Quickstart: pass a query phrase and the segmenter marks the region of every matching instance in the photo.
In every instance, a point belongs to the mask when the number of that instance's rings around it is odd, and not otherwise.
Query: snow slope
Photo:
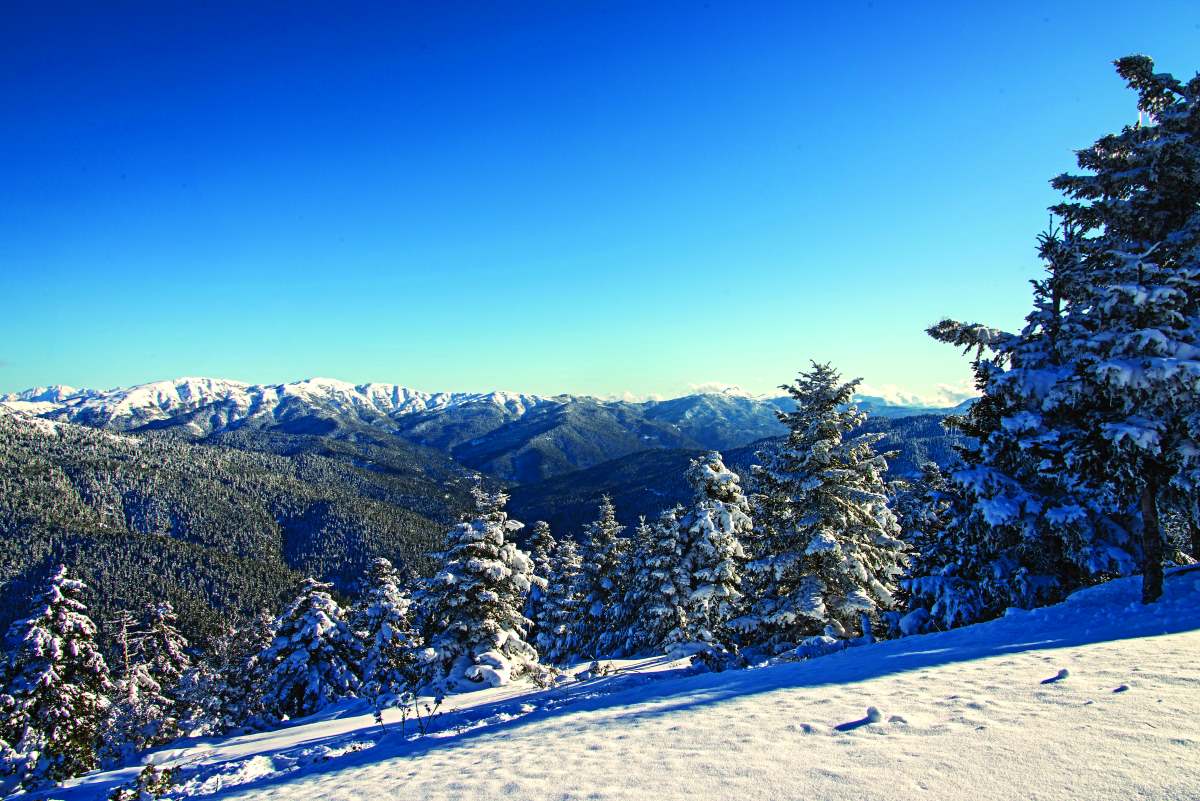
[[[892,799],[1198,799],[1200,790],[1200,570],[1170,572],[1163,601],[1148,608],[1138,605],[1139,579],[1120,580],[1078,593],[1062,604],[962,629],[862,647],[813,660],[695,676],[679,663],[651,660],[621,663],[616,675],[568,683],[549,691],[513,686],[456,696],[429,736],[401,735],[392,714],[386,735],[355,709],[346,709],[273,732],[201,742],[149,754],[148,761],[184,764],[178,796],[230,799],[474,799]],[[86,777],[50,796],[66,799],[99,799],[137,768]]]

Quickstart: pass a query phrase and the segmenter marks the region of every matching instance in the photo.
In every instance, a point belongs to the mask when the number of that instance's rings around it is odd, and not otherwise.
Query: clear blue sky
[[[680,394],[691,384],[720,380],[760,392],[788,379],[811,358],[831,360],[847,373],[925,394],[968,375],[959,354],[924,337],[923,328],[945,314],[1014,328],[1027,310],[1036,235],[1047,223],[1048,178],[1073,166],[1072,151],[1135,118],[1134,101],[1110,67],[1113,57],[1143,51],[1180,76],[1200,69],[1200,10],[1194,2],[965,3],[547,2],[479,3],[4,3],[0,16],[0,392],[48,382],[107,387],[188,374],[267,382],[314,376],[397,382],[424,389]]]

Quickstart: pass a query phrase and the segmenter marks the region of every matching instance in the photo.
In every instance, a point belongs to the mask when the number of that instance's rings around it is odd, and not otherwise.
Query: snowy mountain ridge
[[[204,377],[182,377],[105,390],[58,385],[42,386],[0,395],[0,404],[35,414],[91,424],[130,428],[208,407],[221,406],[227,408],[226,423],[268,413],[289,400],[356,411],[367,411],[393,417],[420,412],[438,411],[475,404],[490,404],[518,417],[543,404],[582,401],[652,407],[707,396],[776,408],[782,399],[768,395],[755,395],[737,386],[696,385],[695,392],[675,398],[638,401],[569,394],[550,396],[508,391],[474,392],[427,392],[397,384],[373,382],[357,384],[333,378],[315,377],[282,384],[253,384],[227,379]],[[866,408],[877,413],[927,413],[960,408],[905,405],[883,397],[863,395],[856,399]]]
[[[398,440],[444,453],[464,465],[504,480],[526,483],[590,467],[640,451],[658,449],[729,450],[785,433],[777,413],[793,408],[790,398],[756,398],[722,385],[677,398],[636,401],[576,395],[546,396],[514,392],[423,392],[399,384],[377,383],[356,384],[329,378],[313,378],[282,384],[251,384],[219,378],[187,377],[104,391],[58,386],[0,395],[0,405],[49,420],[70,422],[122,433],[165,431],[194,440],[236,437],[239,444],[273,448],[271,437],[296,437],[345,443],[338,448],[394,450]],[[926,414],[945,414],[954,410],[897,406],[881,398],[863,396],[857,402],[873,417],[895,418]]]
[[[227,426],[255,416],[270,416],[286,403],[391,417],[473,404],[490,404],[518,417],[548,400],[540,396],[498,391],[487,393],[423,392],[396,384],[374,383],[358,384],[327,378],[313,378],[282,384],[252,384],[220,378],[186,377],[103,391],[62,386],[40,387],[0,396],[0,402],[16,409],[44,416],[106,427],[133,429],[201,410],[210,410],[219,420],[219,426]]]

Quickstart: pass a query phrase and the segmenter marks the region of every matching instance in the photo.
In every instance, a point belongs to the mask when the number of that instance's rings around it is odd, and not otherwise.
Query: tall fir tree
[[[526,674],[539,673],[537,650],[526,641],[529,622],[522,613],[533,575],[531,559],[509,538],[524,525],[508,518],[506,511],[507,494],[488,492],[478,485],[474,490],[476,514],[472,521],[459,524],[447,534],[447,546],[441,555],[442,567],[429,583],[424,600],[426,611],[423,617],[428,647],[432,650],[425,677],[432,685],[449,690],[485,683],[496,687]]]
[[[684,508],[678,506],[662,512],[654,524],[641,519],[635,538],[637,556],[634,565],[633,575],[625,594],[625,605],[629,609],[631,621],[625,633],[627,653],[664,652],[671,642],[686,639],[682,634],[687,628],[686,609],[692,589],[692,578],[685,565],[683,554],[684,544],[679,523]]]
[[[628,573],[628,540],[621,536],[624,527],[617,522],[615,508],[610,497],[605,495],[601,500],[597,519],[585,526],[579,582],[581,607],[577,625],[577,638],[579,654],[595,658],[613,654],[622,644],[621,633],[616,630],[624,586],[623,579]]]
[[[6,685],[0,704],[0,737],[19,755],[22,785],[32,787],[45,782],[59,782],[98,767],[97,751],[100,729],[110,703],[109,696],[113,688],[106,662],[96,643],[97,629],[81,599],[87,588],[83,582],[69,577],[64,566],[54,569],[42,594],[36,599],[30,616],[13,624],[8,635],[10,651]]]
[[[111,703],[102,726],[99,753],[102,765],[113,767],[120,766],[143,749],[172,740],[177,732],[170,701],[163,696],[161,684],[153,677],[144,649],[146,633],[137,619],[130,612],[122,611],[110,624],[116,656]]]
[[[1144,603],[1156,600],[1162,591],[1163,540],[1159,507],[1168,488],[1194,495],[1200,484],[1200,74],[1185,84],[1168,74],[1155,72],[1151,58],[1131,55],[1114,62],[1118,73],[1138,95],[1139,121],[1077,153],[1078,165],[1086,174],[1060,175],[1051,184],[1068,198],[1053,209],[1067,227],[1080,232],[1079,249],[1087,279],[1079,298],[1067,309],[1067,347],[1074,357],[1072,374],[1051,394],[1051,401],[1072,413],[1080,423],[1064,435],[1063,447],[1072,470],[1103,506],[1130,517],[1141,536]]]
[[[858,381],[843,382],[831,365],[814,363],[810,372],[801,372],[794,384],[783,386],[795,403],[795,411],[778,413],[789,433],[782,445],[768,456],[758,470],[756,555],[746,569],[755,574],[755,598],[747,613],[733,623],[747,643],[779,649],[820,633],[845,639],[861,632],[872,616],[893,606],[897,580],[904,567],[904,547],[894,515],[889,508],[883,476],[888,464],[873,448],[882,435],[856,433],[867,416],[851,403]]]
[[[363,641],[364,653],[361,664],[361,694],[379,710],[396,704],[403,694],[415,690],[420,674],[419,661],[423,643],[411,620],[411,601],[401,589],[401,577],[388,559],[376,558],[372,563],[363,583],[363,593],[351,621],[355,632]]]
[[[957,573],[978,576],[980,618],[1000,613],[1006,606],[1029,606],[1055,600],[1081,584],[1143,569],[1145,601],[1153,601],[1161,591],[1163,547],[1159,507],[1196,490],[1200,359],[1200,272],[1196,257],[1200,244],[1197,79],[1185,85],[1168,75],[1154,74],[1151,60],[1137,55],[1117,61],[1117,70],[1139,94],[1139,111],[1148,118],[1078,153],[1079,166],[1090,174],[1060,176],[1051,183],[1069,199],[1051,209],[1063,223],[1040,238],[1040,253],[1047,265],[1047,276],[1034,283],[1034,307],[1018,335],[1004,335],[946,320],[929,331],[936,339],[977,349],[974,367],[983,397],[965,422],[974,442],[961,450],[963,461],[949,475],[968,505],[956,524],[967,562]]]
[[[679,570],[687,582],[681,597],[683,606],[680,623],[667,637],[667,648],[673,650],[709,649],[729,644],[726,625],[741,610],[741,570],[747,558],[741,540],[749,535],[753,527],[749,503],[741,488],[739,477],[725,467],[720,453],[714,451],[690,463],[687,478],[695,494],[695,501],[678,519]]]
[[[1057,254],[1047,260],[1047,277],[1033,286],[1042,299],[1019,337],[980,325],[944,320],[927,330],[933,338],[973,353],[971,365],[982,397],[963,415],[947,417],[945,424],[965,435],[954,464],[947,470],[941,498],[955,501],[942,511],[943,547],[923,554],[912,563],[906,580],[912,609],[924,608],[939,626],[962,625],[995,616],[1008,607],[1031,607],[1055,601],[1078,582],[1081,573],[1066,551],[1069,538],[1084,539],[1100,524],[1093,513],[1079,504],[1062,465],[1055,422],[1040,412],[1044,391],[1064,369],[1067,359],[1058,340],[1063,290],[1069,285],[1071,262]]]
[[[571,539],[565,539],[556,545],[552,555],[546,594],[541,607],[540,618],[541,624],[536,637],[538,651],[547,663],[553,665],[563,664],[580,655],[581,650],[577,639],[579,631],[578,622],[582,604],[580,592],[582,561],[577,544]]]
[[[552,560],[557,543],[547,521],[540,520],[535,522],[528,540],[528,551],[532,566],[531,584],[525,607],[524,614],[530,621],[529,637],[533,643],[537,641],[539,632],[545,627],[545,609],[552,569]]]
[[[256,658],[255,672],[259,678],[258,688],[263,711],[269,719],[297,718],[312,714],[341,699],[354,695],[359,686],[357,667],[361,654],[361,645],[345,620],[342,608],[330,593],[332,585],[308,577],[293,601],[274,623],[272,643]]]

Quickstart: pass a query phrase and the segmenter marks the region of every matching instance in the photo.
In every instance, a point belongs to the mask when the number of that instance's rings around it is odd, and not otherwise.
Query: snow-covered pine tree
[[[159,685],[161,700],[165,714],[161,720],[152,744],[159,744],[171,741],[180,735],[179,721],[186,711],[185,706],[180,700],[179,693],[181,678],[191,666],[187,639],[177,630],[177,618],[171,602],[165,600],[147,605],[144,615],[144,636],[139,639],[139,650],[142,659],[154,681]]]
[[[552,556],[546,595],[543,601],[541,612],[541,627],[537,634],[536,642],[539,653],[548,664],[557,665],[563,664],[581,653],[577,640],[579,615],[582,602],[579,593],[582,560],[575,540],[565,539],[556,545]]]
[[[1028,567],[1030,575],[1043,574],[1053,579],[1054,586],[1039,597],[1024,598],[1019,591],[1008,605],[1026,605],[1054,600],[1080,585],[1099,578],[1134,572],[1139,558],[1139,544],[1130,531],[1127,512],[1090,488],[1070,444],[1090,435],[1085,407],[1092,401],[1078,396],[1075,376],[1084,357],[1079,345],[1080,311],[1086,304],[1093,278],[1085,256],[1088,245],[1077,226],[1069,222],[1060,229],[1052,229],[1039,237],[1039,252],[1046,264],[1046,278],[1034,282],[1034,307],[1019,335],[1003,338],[995,345],[996,361],[1006,369],[993,370],[983,390],[997,412],[995,427],[981,441],[977,475],[985,478],[992,469],[1004,476],[1007,487],[990,493],[985,483],[977,478],[967,483],[968,491],[980,496],[979,509],[993,529],[992,539]]]
[[[625,593],[625,606],[629,611],[631,622],[626,630],[624,651],[629,654],[664,651],[673,632],[685,630],[687,626],[685,608],[692,590],[692,578],[685,567],[679,518],[684,513],[681,506],[662,512],[653,525],[641,518],[635,537],[636,551],[633,574]]]
[[[208,640],[207,645],[200,653],[199,657],[183,675],[179,684],[178,698],[184,710],[180,727],[186,732],[197,735],[213,735],[223,733],[233,727],[224,718],[223,713],[229,700],[229,689],[226,684],[225,675],[233,672],[229,669],[236,629],[228,625]]]
[[[1052,601],[1082,583],[1131,572],[1143,562],[1145,600],[1154,600],[1161,588],[1162,535],[1158,529],[1159,507],[1195,493],[1197,486],[1197,379],[1200,375],[1200,270],[1197,266],[1200,235],[1197,207],[1200,197],[1197,94],[1200,79],[1184,85],[1167,75],[1155,74],[1148,58],[1137,56],[1117,61],[1118,71],[1140,95],[1139,108],[1150,120],[1106,137],[1077,155],[1087,175],[1058,177],[1051,183],[1070,198],[1052,209],[1063,220],[1061,229],[1041,236],[1040,252],[1047,265],[1047,277],[1034,283],[1034,308],[1019,335],[980,334],[981,328],[945,321],[929,331],[937,339],[978,349],[975,362],[977,381],[985,395],[966,420],[976,444],[961,449],[963,462],[949,476],[969,507],[957,522],[967,564],[944,564],[962,578],[976,574],[982,616]]]
[[[544,609],[552,567],[553,554],[557,544],[547,521],[540,520],[535,522],[528,540],[528,552],[532,566],[531,585],[524,612],[526,618],[530,620],[529,639],[534,642],[538,642],[538,635],[545,625]]]
[[[539,672],[537,650],[526,641],[529,622],[521,612],[531,585],[532,565],[529,557],[508,538],[524,524],[508,518],[504,507],[509,497],[476,486],[473,492],[476,505],[476,518],[460,524],[448,533],[446,547],[441,556],[442,566],[426,588],[424,623],[430,653],[425,678],[431,685],[449,690],[485,684],[497,686],[526,674]]]
[[[1142,535],[1143,602],[1153,602],[1161,594],[1163,547],[1159,507],[1167,487],[1194,495],[1200,487],[1200,284],[1200,74],[1187,83],[1155,71],[1151,58],[1131,55],[1115,62],[1118,73],[1138,95],[1139,121],[1077,153],[1078,165],[1087,174],[1058,176],[1051,184],[1068,198],[1052,209],[1069,228],[1080,231],[1079,248],[1087,279],[1078,298],[1067,311],[1066,344],[1074,359],[1072,373],[1051,399],[1077,418],[1078,425],[1064,434],[1062,447],[1073,472],[1110,509],[1127,512]]]
[[[579,581],[581,606],[577,624],[577,639],[579,654],[595,657],[614,655],[622,643],[622,632],[618,631],[621,601],[628,570],[628,540],[621,536],[624,527],[617,522],[613,502],[607,494],[601,500],[598,518],[585,526],[581,569]]]
[[[19,789],[21,775],[24,773],[24,766],[28,761],[8,743],[0,737],[0,793],[6,797]],[[3,720],[7,713],[7,707],[10,697],[0,693],[0,720]]]
[[[109,625],[112,634],[116,657],[111,704],[103,722],[98,752],[103,765],[109,767],[121,766],[137,753],[153,745],[168,741],[175,732],[170,702],[163,697],[160,683],[153,678],[143,648],[146,633],[132,614],[123,610]],[[171,732],[164,738],[164,732]]]
[[[400,576],[388,559],[377,558],[372,563],[363,583],[363,593],[352,617],[352,627],[363,642],[364,652],[361,664],[361,695],[372,703],[377,711],[396,704],[403,693],[414,690],[419,679],[418,657],[423,644],[412,623],[410,613],[411,601],[400,588]]]
[[[624,587],[619,606],[622,620],[620,652],[627,655],[635,654],[648,646],[643,640],[646,634],[641,630],[639,618],[647,593],[645,586],[639,586],[639,582],[644,580],[654,541],[653,528],[642,514],[630,538],[629,579]]]
[[[1070,492],[1058,447],[1057,423],[1041,413],[1045,392],[1062,373],[1067,359],[1057,341],[1064,290],[1070,285],[1072,262],[1064,253],[1047,251],[1047,278],[1034,284],[1039,302],[1020,335],[1006,334],[982,325],[943,320],[927,331],[934,338],[973,353],[972,368],[982,396],[965,415],[948,417],[944,424],[964,434],[964,443],[956,447],[957,460],[946,470],[944,491],[932,497],[954,502],[937,513],[943,529],[940,546],[926,551],[911,564],[905,582],[911,614],[923,608],[937,626],[952,627],[996,616],[1011,606],[1026,608],[1052,602],[1078,583],[1079,571],[1065,553],[1070,531],[1090,530],[1095,521]]]
[[[145,612],[144,635],[140,641],[140,649],[153,677],[169,692],[177,686],[183,674],[191,665],[191,658],[187,651],[189,641],[177,630],[177,617],[170,602],[165,600],[147,605]]]
[[[887,467],[885,458],[873,450],[880,434],[854,434],[866,417],[851,401],[858,381],[843,382],[831,365],[814,363],[810,372],[801,372],[794,384],[782,386],[796,403],[795,411],[778,413],[789,432],[787,439],[756,472],[759,488],[756,513],[760,527],[755,539],[759,551],[747,569],[757,574],[756,593],[748,613],[732,623],[748,643],[778,649],[819,633],[843,639],[859,633],[872,615],[893,605],[897,579],[904,567],[904,545],[888,502],[883,474]]]
[[[84,582],[69,577],[63,565],[53,571],[42,594],[34,602],[32,615],[13,624],[8,634],[10,652],[6,683],[0,708],[0,740],[6,741],[19,756],[22,784],[29,788],[44,782],[59,782],[97,767],[97,750],[100,728],[110,702],[108,696],[112,689],[108,666],[96,643],[96,628],[80,598],[87,591]]]
[[[308,577],[297,596],[273,625],[273,641],[256,660],[263,712],[272,719],[295,718],[310,715],[343,698],[353,695],[359,687],[357,667],[361,654],[360,644],[344,618],[342,608],[330,593],[331,585]]]
[[[261,609],[245,626],[235,633],[228,662],[221,670],[223,696],[227,699],[223,708],[223,718],[235,727],[247,726],[261,721],[264,712],[263,699],[260,689],[265,683],[267,671],[272,667],[265,657],[271,653],[271,646],[275,639],[278,616],[267,609]]]
[[[728,622],[735,617],[741,606],[741,569],[747,557],[740,540],[749,535],[753,527],[749,503],[742,491],[739,477],[725,467],[720,453],[714,451],[691,462],[686,476],[695,493],[695,502],[679,517],[678,528],[679,532],[680,568],[687,581],[680,626],[668,634],[666,645],[673,652],[723,648],[729,641],[725,630]]]

